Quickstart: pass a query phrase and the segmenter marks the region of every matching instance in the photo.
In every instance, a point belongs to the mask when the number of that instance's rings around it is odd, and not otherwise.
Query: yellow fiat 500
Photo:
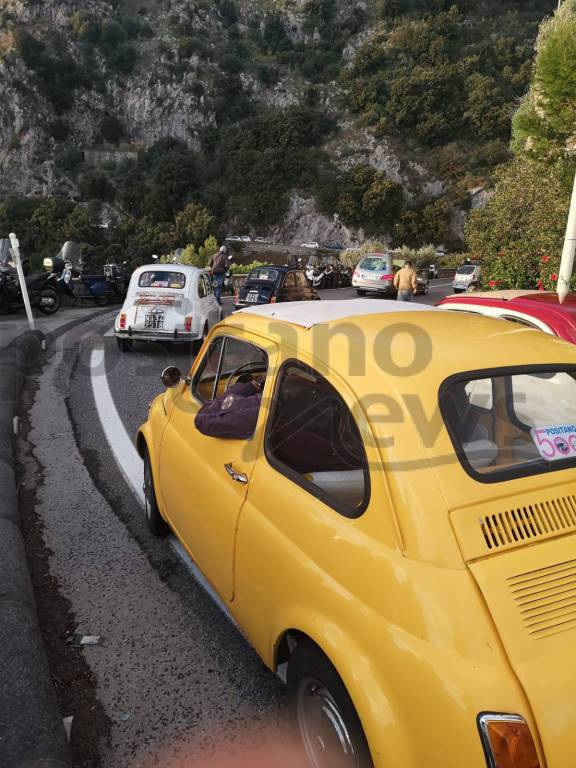
[[[270,669],[286,671],[288,697],[311,767],[322,768],[563,768],[576,764],[576,356],[573,346],[535,331],[494,319],[454,315],[418,305],[355,300],[273,305],[241,311],[215,327],[186,378],[169,368],[163,376],[170,388],[155,400],[136,440],[145,466],[146,514],[151,531],[158,534],[170,526]],[[216,438],[198,427],[200,410],[234,411],[238,383],[254,383],[251,434]]]

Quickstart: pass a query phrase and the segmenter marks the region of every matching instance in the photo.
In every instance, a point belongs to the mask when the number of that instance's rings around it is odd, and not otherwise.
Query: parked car
[[[576,610],[576,364],[571,344],[494,320],[464,314],[457,324],[449,313],[418,305],[351,300],[254,307],[235,314],[214,329],[187,377],[171,367],[162,378],[173,387],[155,399],[135,441],[144,463],[146,520],[153,534],[172,529],[269,669],[286,671],[288,703],[312,768],[568,768],[576,755]],[[194,424],[201,408],[240,382],[264,382],[248,438],[226,440],[200,432]],[[416,349],[404,366],[407,331]]]
[[[414,295],[427,295],[429,291],[429,279],[427,270],[417,270],[417,288]]]
[[[241,238],[242,242],[247,243],[253,242],[250,236],[248,236],[244,235],[246,236],[241,236]]]
[[[466,263],[458,267],[452,283],[452,288],[455,293],[460,293],[468,290],[470,284],[478,282],[481,278],[481,269],[479,265],[470,263]]]
[[[538,329],[576,344],[576,293],[569,294],[563,304],[559,303],[558,295],[553,292],[543,292],[531,290],[501,290],[448,297],[439,302],[437,306],[448,310],[485,315],[491,317],[502,318],[521,325]]]
[[[397,292],[393,282],[395,273],[392,254],[388,253],[369,253],[362,258],[355,269],[352,278],[352,287],[356,289],[356,293],[360,296],[364,296],[368,293],[377,293],[385,296],[389,298],[396,298]]]
[[[310,287],[303,271],[286,267],[269,266],[256,268],[251,271],[242,287],[234,298],[234,306],[235,310],[250,306],[272,303],[311,300],[319,298],[316,292]]]
[[[241,236],[234,235],[226,237],[226,241],[229,242],[242,242],[243,240],[243,238]]]
[[[160,341],[191,342],[200,347],[204,338],[221,317],[221,309],[214,296],[212,282],[208,272],[188,265],[152,264],[137,268],[131,278],[127,295],[121,310],[115,321],[114,332],[120,351],[130,351],[134,341],[156,342]]]
[[[304,248],[315,249],[319,249],[320,247],[319,243],[314,241],[311,242],[303,243],[302,242],[301,247]]]
[[[254,239],[254,242],[262,244],[271,244],[271,241],[262,237],[259,236]]]

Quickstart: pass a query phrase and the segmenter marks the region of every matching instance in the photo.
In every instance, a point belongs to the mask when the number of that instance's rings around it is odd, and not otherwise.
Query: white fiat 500
[[[135,341],[158,341],[193,342],[200,346],[212,326],[221,320],[221,309],[216,300],[209,274],[204,270],[187,265],[175,264],[153,264],[143,266],[134,271],[123,306],[115,321],[114,332],[120,350],[129,351]]]

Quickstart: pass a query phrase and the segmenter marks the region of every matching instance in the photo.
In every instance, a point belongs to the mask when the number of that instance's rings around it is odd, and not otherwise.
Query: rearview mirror
[[[168,388],[172,388],[178,385],[183,379],[182,374],[178,368],[174,366],[169,366],[163,370],[160,377],[163,384]]]

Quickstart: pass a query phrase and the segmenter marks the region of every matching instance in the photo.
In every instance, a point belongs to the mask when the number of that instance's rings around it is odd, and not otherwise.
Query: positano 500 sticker
[[[576,424],[571,424],[567,425],[558,425],[531,429],[531,435],[538,449],[541,456],[548,461],[552,461],[576,457]]]

